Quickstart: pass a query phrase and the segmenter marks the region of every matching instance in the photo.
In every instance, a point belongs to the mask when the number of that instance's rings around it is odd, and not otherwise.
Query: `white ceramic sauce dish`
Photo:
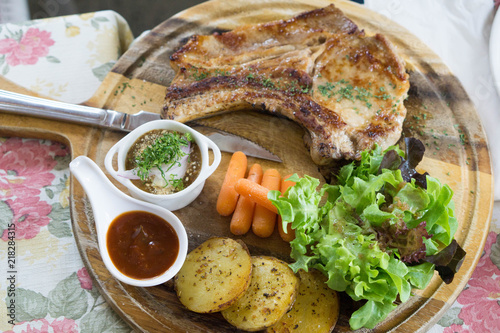
[[[113,146],[108,152],[105,158],[104,164],[106,169],[112,177],[125,186],[133,197],[142,200],[158,205],[172,211],[180,209],[188,205],[198,197],[202,190],[206,180],[217,168],[221,160],[221,154],[220,150],[214,142],[202,134],[193,129],[188,126],[176,121],[168,120],[155,120],[140,126],[128,134]],[[131,180],[124,177],[127,153],[136,141],[147,132],[160,129],[168,130],[191,134],[200,150],[201,156],[201,169],[199,174],[196,179],[187,187],[181,191],[170,194],[155,194],[144,191],[133,184]],[[209,149],[213,151],[213,159],[210,165]],[[117,164],[115,169],[113,162],[115,155]]]
[[[184,262],[187,254],[188,244],[187,234],[183,225],[176,215],[162,207],[150,203],[135,199],[125,194],[114,186],[95,162],[84,156],[79,156],[70,163],[70,170],[82,186],[91,204],[95,222],[99,248],[102,259],[106,267],[113,276],[124,283],[140,287],[148,287],[161,284],[171,279],[178,273]],[[163,274],[147,279],[135,279],[123,274],[113,263],[108,251],[107,240],[107,233],[111,224],[116,218],[122,214],[131,211],[144,211],[154,214],[168,222],[173,228],[177,236],[179,243],[179,248],[177,256],[173,264]]]

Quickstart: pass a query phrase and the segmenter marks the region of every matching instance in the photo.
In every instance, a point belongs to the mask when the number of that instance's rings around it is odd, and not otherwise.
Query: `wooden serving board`
[[[493,183],[490,157],[485,134],[472,103],[457,79],[433,52],[406,30],[388,19],[352,2],[333,1],[339,8],[369,34],[379,32],[385,34],[396,46],[406,61],[411,82],[410,97],[405,103],[408,113],[403,135],[420,138],[428,147],[420,168],[450,185],[455,193],[456,212],[460,225],[455,237],[467,252],[466,259],[452,284],[446,286],[436,275],[425,290],[419,291],[407,302],[401,305],[373,331],[423,332],[433,325],[455,300],[472,274],[483,249],[489,226],[493,204]],[[145,110],[160,113],[165,91],[174,74],[168,63],[170,54],[192,34],[204,34],[231,29],[241,24],[262,22],[290,17],[300,12],[326,6],[332,2],[325,0],[299,0],[294,2],[279,0],[231,1],[213,0],[191,8],[167,20],[131,47],[119,60],[96,93],[86,104],[131,113]],[[101,292],[112,307],[137,331],[152,332],[180,331],[187,332],[215,332],[234,331],[219,314],[201,315],[185,310],[179,302],[170,283],[153,288],[138,288],[123,284],[111,277],[100,258],[91,208],[79,183],[72,180],[71,191],[72,196],[71,209],[74,232],[83,260]],[[295,172],[321,178],[320,173],[312,162],[302,140],[303,129],[288,120],[253,112],[237,112],[205,119],[202,123],[248,137],[283,158],[283,164],[249,158],[249,163],[260,162],[264,168],[275,167],[283,174]],[[199,198],[187,207],[175,212],[185,225],[189,236],[190,250],[212,235],[241,238],[249,247],[252,254],[269,254],[288,260],[289,246],[280,240],[277,232],[268,239],[262,240],[250,233],[242,237],[233,237],[229,231],[229,218],[219,216],[215,210],[216,197],[231,155],[224,153],[220,167],[207,182]],[[78,125],[5,114],[0,114],[0,135],[44,138],[61,141],[71,147],[72,157],[87,155],[103,167],[104,154],[125,134]],[[354,304],[346,297],[341,303],[341,315],[335,331],[344,332],[349,330],[348,320]],[[2,80],[0,86],[6,89],[19,91],[16,87]]]

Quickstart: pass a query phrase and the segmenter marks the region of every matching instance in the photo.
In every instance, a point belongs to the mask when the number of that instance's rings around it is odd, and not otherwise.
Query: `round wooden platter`
[[[481,254],[489,227],[493,203],[491,163],[485,135],[473,105],[459,82],[437,56],[406,30],[386,18],[352,2],[334,1],[335,5],[369,34],[381,32],[394,43],[406,61],[411,83],[409,98],[405,102],[408,112],[403,135],[416,137],[422,140],[427,148],[421,168],[451,186],[455,193],[456,212],[460,225],[455,237],[467,252],[467,256],[453,283],[446,285],[436,275],[425,290],[418,290],[410,300],[398,308],[372,331],[423,332],[433,325],[450,306],[467,283]],[[281,0],[231,1],[213,0],[191,8],[167,20],[133,45],[119,60],[96,93],[86,104],[131,113],[145,110],[160,113],[165,91],[174,74],[169,65],[169,55],[190,36],[228,30],[242,24],[263,22],[290,17],[301,12],[329,5],[332,1],[314,0],[285,1]],[[219,314],[198,314],[185,310],[177,299],[171,283],[151,288],[138,288],[123,284],[110,276],[99,255],[91,208],[79,183],[72,180],[71,191],[72,197],[71,208],[74,231],[83,260],[105,299],[135,330],[147,332],[215,332],[234,331]],[[260,162],[264,168],[276,167],[283,175],[294,172],[322,178],[303,144],[303,131],[299,126],[285,119],[254,112],[236,112],[205,119],[201,123],[247,137],[280,156],[284,162],[278,163],[249,158],[249,163]],[[188,232],[191,249],[211,236],[225,236],[242,239],[249,247],[252,254],[269,254],[288,260],[289,248],[276,233],[268,239],[260,239],[251,233],[239,238],[229,233],[229,218],[219,216],[215,210],[216,199],[230,156],[224,152],[220,167],[207,182],[199,198],[187,207],[175,212],[185,225]],[[103,167],[104,154],[125,134],[78,125],[0,113],[0,135],[46,138],[64,142],[71,147],[72,157],[87,155]],[[343,296],[340,318],[334,332],[349,331],[348,319],[353,307],[353,303]],[[14,86],[0,79],[0,84],[4,89],[19,90]]]

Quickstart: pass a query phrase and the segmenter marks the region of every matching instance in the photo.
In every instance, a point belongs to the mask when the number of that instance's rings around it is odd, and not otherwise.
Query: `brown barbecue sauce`
[[[120,215],[113,220],[107,232],[107,242],[108,252],[113,263],[119,271],[130,278],[139,279],[148,279],[153,278],[162,274],[172,266],[176,259],[179,251],[179,239],[173,227],[164,219],[154,214],[143,211],[129,211]]]

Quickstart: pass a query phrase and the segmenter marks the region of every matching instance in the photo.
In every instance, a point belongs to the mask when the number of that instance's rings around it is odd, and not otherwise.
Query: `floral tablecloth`
[[[131,328],[109,307],[93,285],[80,257],[72,231],[68,204],[69,196],[69,149],[57,142],[13,137],[0,138],[0,332],[130,332]],[[114,11],[101,12],[27,22],[19,25],[11,24],[0,25],[0,73],[11,81],[46,96],[74,103],[83,102],[91,96],[113,64],[132,42],[132,35],[126,22]],[[434,332],[500,332],[500,226],[500,202],[497,202],[484,253],[467,286],[450,309],[430,331]]]
[[[70,153],[68,148],[57,142],[13,137],[0,138],[0,286],[0,332],[130,332],[131,328],[110,308],[96,289],[81,259],[72,231],[69,207],[69,171]],[[43,95],[68,102],[79,103],[90,98],[112,66],[134,39],[128,25],[115,11],[100,12],[27,22],[21,25],[11,24],[0,25],[0,74],[17,84]]]

